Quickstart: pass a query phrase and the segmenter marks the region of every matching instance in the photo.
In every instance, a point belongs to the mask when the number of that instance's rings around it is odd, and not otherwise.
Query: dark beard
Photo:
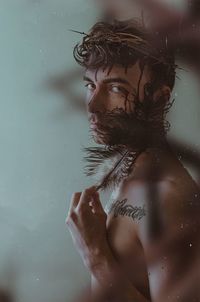
[[[100,115],[99,118],[98,128],[95,131],[97,136],[101,143],[107,146],[112,146],[121,145],[130,146],[134,148],[141,146],[145,143],[145,123],[137,119],[134,113],[128,113],[121,108],[116,108],[112,111],[108,111],[105,113]],[[95,135],[92,134],[93,139],[95,140]]]
[[[101,141],[108,146],[121,145],[125,145],[135,149],[142,148],[162,143],[165,139],[166,133],[170,130],[170,125],[166,118],[167,113],[173,104],[174,100],[166,102],[165,96],[160,96],[157,100],[153,100],[153,89],[151,84],[147,83],[144,87],[144,101],[140,102],[138,95],[135,96],[133,100],[129,100],[126,96],[124,103],[125,109],[121,108],[116,108],[111,111],[108,111],[104,113],[98,114],[99,123],[96,132]],[[127,103],[129,108],[135,108],[132,110],[126,111]]]

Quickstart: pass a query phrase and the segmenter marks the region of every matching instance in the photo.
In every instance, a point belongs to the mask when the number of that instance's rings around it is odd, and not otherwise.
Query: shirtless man
[[[114,301],[153,302],[200,302],[200,241],[199,237],[200,225],[200,194],[199,189],[184,167],[168,146],[165,135],[164,110],[169,100],[174,83],[175,74],[173,60],[162,61],[163,57],[168,58],[166,53],[159,52],[152,54],[150,44],[147,48],[145,36],[140,28],[130,22],[125,23],[116,22],[115,26],[104,23],[96,24],[85,39],[85,44],[75,50],[76,58],[86,69],[84,77],[87,89],[86,105],[91,126],[91,130],[96,143],[109,146],[117,136],[119,144],[124,144],[124,137],[118,137],[118,131],[117,127],[112,137],[100,135],[103,124],[105,114],[119,108],[128,113],[136,113],[139,105],[150,102],[152,106],[158,104],[162,99],[163,106],[158,106],[154,128],[150,128],[152,120],[146,123],[148,134],[147,143],[139,138],[145,138],[137,128],[132,137],[132,148],[142,150],[136,158],[128,176],[115,186],[105,210],[103,208],[95,185],[81,192],[74,193],[72,197],[66,223],[71,233],[75,245],[92,276],[92,288],[94,293],[104,291],[105,295]],[[127,41],[122,45],[120,39],[126,35]],[[112,32],[113,42],[105,37]],[[135,42],[134,53],[133,46]]]

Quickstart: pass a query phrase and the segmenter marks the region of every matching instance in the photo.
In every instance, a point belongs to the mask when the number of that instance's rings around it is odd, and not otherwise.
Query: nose
[[[92,113],[99,112],[104,112],[105,110],[105,106],[104,101],[105,97],[103,93],[101,92],[103,91],[97,90],[93,93],[94,94],[90,96],[89,101],[87,104],[87,106],[88,112]]]

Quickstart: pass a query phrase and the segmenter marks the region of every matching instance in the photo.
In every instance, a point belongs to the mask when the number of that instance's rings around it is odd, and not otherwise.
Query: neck
[[[123,143],[120,145],[123,145],[131,150],[138,152],[142,152],[148,149],[154,148],[161,149],[166,149],[166,151],[169,147],[166,136],[165,132],[161,130],[162,131],[157,132],[153,130],[155,129],[147,129],[149,130],[141,131],[136,137],[136,135],[132,137],[131,136],[126,139],[126,138],[123,139]]]
[[[153,135],[147,131],[146,138],[146,149],[150,149],[167,150],[169,146],[167,141],[166,134],[165,135],[164,130],[162,130],[158,133],[153,133]]]

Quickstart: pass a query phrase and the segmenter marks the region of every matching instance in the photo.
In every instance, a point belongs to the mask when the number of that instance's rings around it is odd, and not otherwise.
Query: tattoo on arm
[[[134,206],[127,204],[128,199],[124,199],[120,201],[118,200],[112,203],[109,209],[108,210],[108,214],[111,214],[109,213],[114,212],[114,216],[115,218],[119,216],[126,216],[130,217],[134,220],[141,220],[146,214],[145,206],[141,207]]]

